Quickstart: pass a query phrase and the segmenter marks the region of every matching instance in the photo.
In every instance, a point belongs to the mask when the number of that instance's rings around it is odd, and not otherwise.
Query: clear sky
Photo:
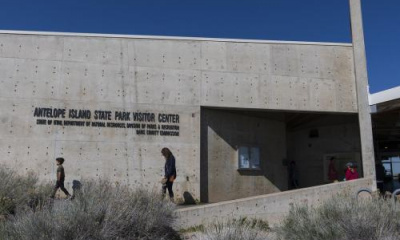
[[[63,0],[0,0],[0,30],[22,30],[98,33],[153,35],[230,38],[302,41],[337,42],[351,42],[348,0]],[[371,93],[394,87],[400,85],[400,0],[362,0],[363,7],[364,29],[366,46],[370,88]]]

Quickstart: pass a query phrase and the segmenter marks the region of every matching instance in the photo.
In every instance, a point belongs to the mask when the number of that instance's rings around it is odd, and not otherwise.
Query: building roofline
[[[381,103],[390,101],[398,99],[400,99],[400,86],[392,88],[383,91],[372,94],[369,95],[369,105],[375,105]]]
[[[334,46],[342,46],[351,47],[353,43],[344,43],[322,42],[314,42],[292,41],[264,40],[246,39],[235,39],[213,38],[191,37],[169,36],[141,35],[110,34],[86,33],[62,32],[33,31],[4,30],[0,30],[0,34],[28,35],[56,36],[65,36],[88,37],[93,37],[114,38],[137,39],[142,39],[165,40],[175,40],[198,41],[203,41],[226,42],[251,43],[259,43],[284,44],[307,45],[311,45]]]

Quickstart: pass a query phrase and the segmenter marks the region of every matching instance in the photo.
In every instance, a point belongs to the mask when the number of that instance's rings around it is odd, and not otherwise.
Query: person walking
[[[56,193],[59,187],[65,194],[66,194],[69,199],[71,196],[64,186],[65,177],[65,173],[64,168],[62,164],[64,163],[64,158],[59,157],[61,158],[56,158],[57,170],[56,176],[57,176],[56,184],[52,193],[51,198],[54,198]]]
[[[377,162],[375,163],[376,179],[377,183],[377,187],[382,195],[384,195],[385,191],[385,169],[382,163],[381,162]]]
[[[174,199],[174,194],[172,189],[173,183],[177,176],[176,171],[175,158],[172,153],[168,148],[163,148],[161,151],[162,156],[165,158],[164,173],[162,192],[163,199],[164,199],[166,194],[166,190],[168,189],[169,197],[172,202]]]
[[[335,157],[331,157],[330,160],[328,171],[328,179],[332,182],[334,182],[338,180],[338,173],[335,166]]]

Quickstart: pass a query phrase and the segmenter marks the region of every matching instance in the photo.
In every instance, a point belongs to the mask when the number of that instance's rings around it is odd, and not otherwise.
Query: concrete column
[[[349,0],[350,6],[350,11],[351,27],[354,57],[355,75],[357,95],[359,121],[362,152],[363,172],[365,178],[373,178],[373,188],[376,189],[375,170],[373,139],[371,119],[368,97],[368,81],[366,61],[366,57],[364,39],[362,19],[361,0]]]

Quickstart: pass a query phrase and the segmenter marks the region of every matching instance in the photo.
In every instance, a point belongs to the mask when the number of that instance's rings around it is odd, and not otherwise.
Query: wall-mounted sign
[[[145,112],[125,111],[93,110],[81,109],[49,108],[40,107],[36,107],[33,114],[36,119],[36,125],[49,125],[69,127],[85,127],[108,128],[131,129],[135,129],[137,135],[169,136],[179,136],[179,123],[180,121],[179,114]]]

